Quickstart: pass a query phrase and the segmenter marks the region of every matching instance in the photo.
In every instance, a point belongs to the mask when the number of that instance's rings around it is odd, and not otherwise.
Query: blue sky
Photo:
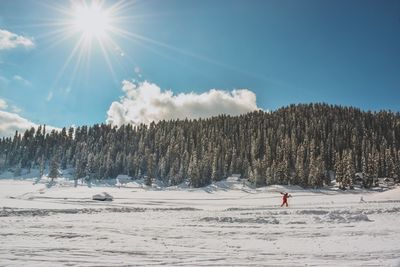
[[[67,60],[83,33],[78,30],[68,33],[64,25],[75,19],[71,1],[16,0],[12,1],[0,1],[0,29],[34,43],[24,43],[2,49],[0,36],[0,97],[4,111],[15,114],[36,124],[47,124],[57,127],[99,123],[110,121],[111,106],[115,103],[113,112],[135,113],[129,105],[139,105],[146,90],[154,92],[151,104],[159,97],[167,101],[189,101],[187,97],[190,92],[203,99],[185,106],[190,114],[193,103],[206,103],[215,99],[228,99],[227,110],[233,109],[252,94],[242,95],[238,98],[231,90],[246,89],[256,95],[256,107],[271,110],[294,103],[325,102],[375,110],[386,109],[400,111],[400,1],[333,1],[319,0],[313,1],[221,0],[217,1],[165,0],[130,1],[125,3],[110,16],[112,27],[122,30],[120,35],[112,29],[106,32],[108,43],[103,40],[108,54],[108,62],[98,42],[92,39],[92,51],[90,56],[85,46],[78,47],[76,55]],[[117,1],[103,1],[102,9],[106,10],[114,5]],[[166,89],[175,96],[182,93],[180,100],[165,94]],[[223,90],[229,93],[212,94],[209,89]],[[78,61],[79,52],[84,59]],[[139,84],[148,81],[147,87]],[[152,85],[158,88],[145,89]],[[255,107],[248,101],[250,109]],[[210,110],[216,106],[206,106]]]

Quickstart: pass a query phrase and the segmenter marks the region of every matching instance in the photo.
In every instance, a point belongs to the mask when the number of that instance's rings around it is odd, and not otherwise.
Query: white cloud
[[[230,92],[221,90],[212,89],[206,92],[200,94],[194,93],[181,93],[176,95],[170,90],[163,91],[155,84],[146,81],[139,84],[135,84],[124,79],[122,90],[126,93],[120,100],[112,103],[107,113],[107,122],[116,125],[131,123],[136,125],[142,123],[148,123],[165,119],[183,119],[187,118],[191,119],[203,117],[209,117],[224,114],[237,115],[260,109],[256,105],[256,95],[251,91],[246,89],[234,90]]]
[[[0,137],[12,137],[15,133],[15,131],[22,133],[26,130],[32,128],[32,127],[36,128],[40,125],[38,125],[24,118],[17,114],[4,111],[0,111]],[[53,130],[58,130],[60,129],[50,126],[46,126],[46,132],[49,132]]]
[[[4,99],[0,99],[0,109],[7,109],[8,105],[6,101]]]
[[[13,81],[14,80],[23,84],[27,86],[31,85],[31,82],[25,79],[19,75],[14,75],[13,77]]]
[[[4,111],[0,111],[0,136],[5,137],[9,137],[14,135],[15,131],[22,132],[26,130],[36,126],[35,124],[20,116],[18,114],[6,112]]]
[[[13,105],[9,106],[9,102],[8,104],[6,100],[0,98],[0,110],[6,110],[8,109],[15,113],[18,113],[22,111],[23,110],[18,107],[19,106]]]
[[[12,49],[21,46],[27,48],[33,48],[35,45],[33,41],[33,39],[19,35],[16,34],[8,31],[0,29],[0,50]]]

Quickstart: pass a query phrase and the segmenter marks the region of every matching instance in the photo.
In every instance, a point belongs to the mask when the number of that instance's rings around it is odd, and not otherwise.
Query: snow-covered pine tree
[[[395,166],[395,177],[398,183],[400,183],[400,150],[398,150],[397,153],[396,161]]]
[[[339,153],[337,152],[335,156],[335,177],[336,181],[339,185],[340,190],[341,189],[345,189],[344,178],[344,165],[343,160]]]
[[[50,162],[50,167],[48,177],[53,179],[52,180],[52,181],[59,176],[59,164],[57,155],[53,155],[53,156]]]
[[[16,177],[21,176],[22,168],[22,164],[20,161],[15,168],[14,172],[14,176]]]
[[[89,153],[87,160],[86,168],[85,173],[86,176],[88,181],[90,182],[94,180],[96,175],[96,170],[98,165],[97,164],[97,160],[96,155],[95,157],[93,153]]]
[[[148,159],[147,170],[147,176],[145,180],[145,185],[150,186],[152,186],[154,175],[154,159],[153,155],[149,155]]]
[[[365,163],[371,177],[400,176],[399,163],[400,139],[399,114],[384,111],[377,113],[363,112],[355,108],[335,106],[324,104],[304,104],[285,107],[273,112],[258,111],[238,116],[219,116],[205,119],[164,121],[148,125],[126,125],[119,127],[105,124],[72,128],[46,133],[44,125],[35,130],[29,129],[22,134],[17,132],[14,136],[0,139],[0,157],[2,170],[14,170],[21,161],[22,168],[40,167],[41,156],[49,164],[57,153],[61,169],[73,167],[84,166],[90,152],[96,159],[96,178],[115,178],[118,174],[127,173],[134,177],[146,176],[148,172],[148,153],[154,155],[155,175],[158,179],[167,179],[174,183],[178,183],[185,179],[190,179],[194,186],[201,186],[232,173],[241,173],[245,178],[257,161],[261,161],[261,176],[266,183],[297,184],[304,186],[310,186],[308,179],[310,170],[317,174],[311,184],[320,184],[323,177],[318,175],[321,169],[334,170],[339,161],[344,161],[345,151],[353,151],[352,161],[356,172],[365,172]],[[193,160],[193,154],[196,154],[196,166],[188,163]],[[334,158],[337,153],[344,156],[338,161]],[[311,155],[314,150],[314,159],[311,165]],[[221,173],[220,177],[216,178],[216,173]],[[270,172],[267,176],[267,168]]]
[[[384,159],[385,165],[385,173],[387,177],[394,178],[395,174],[395,166],[394,157],[392,154],[390,149],[386,149],[385,152],[385,161]]]
[[[346,152],[345,150],[345,155],[344,159],[345,163],[344,181],[344,185],[349,187],[350,189],[354,189],[354,185],[355,169],[355,164],[353,160],[353,155],[352,150],[347,150]]]
[[[45,162],[44,155],[42,155],[40,159],[39,172],[39,178],[42,178],[44,174],[45,168]]]
[[[211,170],[212,168],[211,175],[211,180],[214,182],[219,180],[221,176],[220,170],[218,164],[218,154],[216,153],[214,153],[213,162],[212,160],[212,165]]]

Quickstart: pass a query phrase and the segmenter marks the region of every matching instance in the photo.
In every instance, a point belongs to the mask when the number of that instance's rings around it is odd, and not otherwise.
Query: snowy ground
[[[130,266],[134,265],[203,266],[400,266],[400,188],[379,192],[356,191],[351,193],[332,190],[309,191],[296,188],[268,187],[256,190],[237,184],[221,183],[201,189],[144,189],[141,184],[130,183],[124,187],[73,187],[72,183],[59,183],[49,189],[44,183],[33,184],[33,180],[18,180],[2,179],[0,183],[0,266],[76,266]],[[91,200],[92,195],[106,191],[115,197],[113,202],[99,202]],[[279,191],[288,190],[294,197],[289,199],[290,208],[281,208]],[[365,202],[360,202],[361,196]]]

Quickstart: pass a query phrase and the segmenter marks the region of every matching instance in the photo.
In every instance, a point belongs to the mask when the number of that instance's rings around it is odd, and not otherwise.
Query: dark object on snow
[[[281,192],[279,193],[283,195],[282,200],[281,208],[285,203],[287,208],[288,207],[288,203],[287,200],[290,196],[291,198],[291,195],[287,193],[285,193]]]
[[[94,200],[101,201],[112,201],[113,199],[113,197],[107,193],[105,192],[104,192],[100,194],[93,195],[92,199]]]

